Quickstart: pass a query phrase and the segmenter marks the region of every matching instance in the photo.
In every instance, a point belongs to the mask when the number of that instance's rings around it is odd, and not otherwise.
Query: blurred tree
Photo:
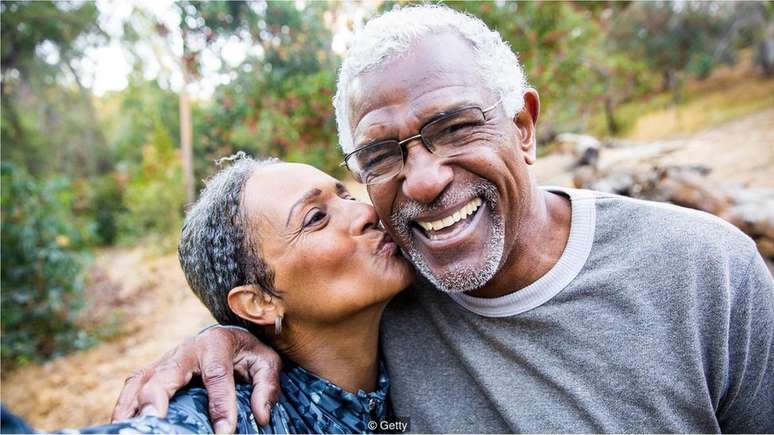
[[[735,45],[730,43],[737,34],[738,27],[749,18],[749,6],[719,2],[661,2],[636,2],[629,7],[617,18],[609,38],[619,53],[626,53],[631,58],[642,58],[652,70],[661,76],[662,90],[672,92],[674,102],[679,101],[682,81],[687,73],[700,78],[707,77],[715,65],[723,58],[732,59]]]
[[[218,157],[241,149],[258,155],[269,155],[310,163],[330,172],[341,174],[337,164],[340,157],[337,147],[334,116],[331,101],[335,86],[335,76],[340,59],[331,52],[332,35],[329,26],[337,7],[332,4],[313,2],[302,9],[289,2],[269,2],[255,5],[239,19],[230,19],[239,24],[233,32],[256,48],[234,71],[234,79],[217,89],[213,106],[203,116],[203,128],[195,130],[204,159],[196,160],[205,164]],[[211,165],[200,170],[205,173],[212,170]]]
[[[600,28],[594,18],[594,10],[577,6],[568,2],[460,2],[447,2],[451,7],[468,12],[482,19],[492,28],[497,30],[519,56],[529,81],[540,93],[542,114],[539,142],[549,141],[559,131],[583,129],[585,120],[594,107],[593,103],[603,94],[604,88],[596,83],[596,74],[592,59],[596,59],[603,48]]]
[[[180,230],[183,207],[185,199],[184,186],[180,181],[182,174],[180,158],[170,134],[160,122],[156,121],[147,143],[142,146],[142,159],[140,164],[134,167],[124,195],[126,211],[117,218],[121,239],[131,242],[153,242],[164,251],[173,250]]]
[[[85,49],[104,42],[104,35],[96,23],[97,9],[93,3],[49,2],[9,2],[0,2],[0,19],[2,23],[2,77],[0,81],[2,100],[2,141],[4,145],[4,159],[21,163],[34,174],[53,173],[76,175],[92,174],[109,170],[109,157],[105,151],[105,141],[96,119],[90,92],[81,82],[78,71],[78,63]]]
[[[77,225],[79,221],[72,213],[72,186],[66,178],[55,178],[45,182],[37,181],[18,166],[6,162],[1,165],[2,181],[2,269],[2,353],[3,363],[15,364],[59,355],[70,350],[84,348],[94,341],[76,325],[76,316],[83,303],[81,270],[84,258],[83,248],[93,238],[88,226]]]
[[[190,84],[201,78],[202,60],[206,53],[215,58],[220,58],[219,48],[230,39],[241,34],[237,32],[245,27],[255,27],[255,15],[247,2],[205,2],[179,1],[171,5],[179,18],[178,25],[173,28],[157,17],[142,11],[135,11],[135,29],[129,29],[130,41],[135,42],[148,43],[138,35],[148,35],[150,30],[159,38],[156,47],[164,51],[163,56],[173,59],[174,73],[178,73],[182,80],[178,95],[181,159],[187,201],[191,203],[194,199],[193,147],[194,149],[192,106],[189,91]]]

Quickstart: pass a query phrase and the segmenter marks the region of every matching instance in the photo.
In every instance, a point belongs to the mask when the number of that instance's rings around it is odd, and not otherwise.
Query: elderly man
[[[345,164],[366,187],[383,222],[424,279],[390,304],[382,323],[383,351],[393,381],[392,400],[396,415],[410,417],[412,432],[774,432],[774,283],[753,242],[724,221],[696,211],[587,191],[538,187],[529,166],[534,165],[539,99],[536,91],[526,87],[522,68],[506,43],[479,20],[439,5],[394,10],[370,21],[357,36],[343,64],[334,103]],[[137,411],[164,414],[168,397],[199,372],[210,393],[210,417],[234,427],[233,368],[254,382],[253,409],[260,422],[267,418],[266,407],[276,392],[277,356],[246,333],[230,328],[213,328],[184,343],[176,351],[129,378],[113,417],[126,417]]]

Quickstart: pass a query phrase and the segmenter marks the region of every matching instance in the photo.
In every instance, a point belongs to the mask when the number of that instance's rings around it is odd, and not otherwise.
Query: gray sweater
[[[708,214],[679,207],[581,190],[550,188],[571,197],[572,219],[569,241],[557,265],[532,285],[497,299],[481,299],[462,294],[450,296],[431,289],[410,288],[389,304],[382,323],[382,345],[392,381],[391,397],[397,416],[409,417],[414,432],[774,432],[774,282],[752,241],[732,225]]]

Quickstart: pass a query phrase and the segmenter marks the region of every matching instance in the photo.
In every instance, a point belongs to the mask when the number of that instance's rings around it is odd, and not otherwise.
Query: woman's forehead
[[[276,213],[287,213],[290,207],[309,190],[315,188],[323,189],[334,185],[336,181],[333,177],[318,169],[306,164],[282,162],[264,166],[256,169],[247,181],[244,190],[243,205],[249,214],[259,210],[268,217]]]

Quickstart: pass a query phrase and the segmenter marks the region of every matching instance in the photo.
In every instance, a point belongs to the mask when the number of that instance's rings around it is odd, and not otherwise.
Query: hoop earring
[[[275,328],[275,335],[280,335],[280,334],[282,330],[282,324],[283,316],[278,314],[275,318],[274,324]]]

